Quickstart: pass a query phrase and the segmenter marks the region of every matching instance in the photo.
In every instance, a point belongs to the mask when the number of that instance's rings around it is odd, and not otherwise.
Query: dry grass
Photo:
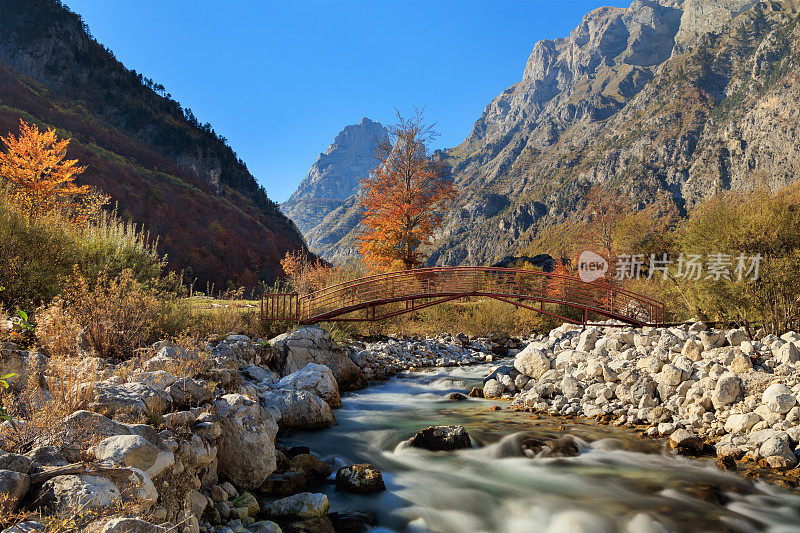
[[[24,452],[35,446],[52,445],[74,456],[94,444],[88,433],[76,427],[66,432],[64,419],[71,414],[87,407],[93,396],[94,386],[102,377],[95,360],[70,357],[41,358],[30,370],[22,389],[14,394],[7,394],[3,396],[4,407],[12,420],[0,436],[7,450]]]

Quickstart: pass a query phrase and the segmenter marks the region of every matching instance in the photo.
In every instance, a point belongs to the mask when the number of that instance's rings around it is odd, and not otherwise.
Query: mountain
[[[588,13],[568,37],[537,42],[524,67],[521,79],[488,104],[463,143],[443,153],[461,193],[429,250],[429,264],[486,264],[526,246],[540,228],[583,214],[585,190],[593,186],[608,189],[640,209],[655,202],[672,204],[681,214],[717,192],[767,187],[776,191],[800,179],[800,111],[796,103],[800,94],[800,32],[797,0],[637,0],[627,8],[600,8]],[[328,242],[323,255],[335,260],[352,254],[353,230],[358,219],[354,203],[344,203],[337,222],[313,229],[315,242]]]
[[[366,178],[374,166],[377,143],[386,139],[389,133],[381,124],[364,117],[359,124],[346,126],[335,138],[325,152],[320,154],[307,175],[293,194],[281,207],[282,211],[293,220],[309,240],[310,247],[315,251],[318,243],[312,238],[314,228],[320,224],[327,215],[341,207],[348,198],[356,194],[359,188],[359,180]]]
[[[159,236],[159,249],[167,254],[171,268],[186,269],[189,276],[216,283],[219,288],[227,281],[256,287],[260,281],[271,281],[282,272],[279,261],[289,249],[305,249],[304,240],[294,224],[279,211],[223,137],[216,134],[210,124],[200,124],[189,109],[183,109],[160,85],[127,68],[89,34],[79,15],[72,12],[56,0],[0,0],[0,133],[16,131],[20,118],[41,126],[57,128],[60,135],[72,138],[69,155],[89,167],[80,180],[102,189],[117,204],[120,215],[140,223]]]

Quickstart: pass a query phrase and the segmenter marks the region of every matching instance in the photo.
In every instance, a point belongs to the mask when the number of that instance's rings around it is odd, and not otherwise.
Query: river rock
[[[327,496],[321,493],[316,493],[304,492],[274,501],[267,511],[268,516],[277,518],[296,517],[308,519],[325,516],[329,508],[329,502]]]
[[[222,429],[218,444],[219,473],[241,487],[248,489],[258,488],[275,469],[276,461],[274,442],[279,427],[273,416],[259,404],[240,394],[227,394],[215,403],[214,413]]]
[[[210,384],[203,380],[184,377],[177,380],[172,384],[166,388],[166,392],[172,397],[174,403],[179,407],[195,407],[207,402],[212,398],[213,388]]]
[[[292,457],[289,462],[288,469],[300,473],[309,481],[319,481],[327,478],[332,472],[331,467],[326,463],[308,453],[302,453]]]
[[[21,498],[23,498],[30,488],[30,479],[27,474],[11,470],[0,470],[0,496],[7,498],[8,507],[13,510],[16,506]]]
[[[759,447],[759,452],[765,463],[772,468],[781,469],[786,469],[794,467],[798,462],[796,457],[792,450],[786,442],[786,441],[776,436],[768,439]]]
[[[277,384],[277,388],[300,390],[308,391],[313,393],[323,399],[334,409],[342,406],[337,382],[330,368],[321,364],[310,363],[301,369],[281,379]]]
[[[483,397],[490,399],[499,397],[505,392],[505,387],[500,383],[497,380],[491,379],[484,383],[483,390]]]
[[[761,419],[761,417],[754,413],[745,413],[743,414],[734,414],[729,416],[725,423],[725,430],[732,433],[742,433],[750,431]]]
[[[306,486],[306,478],[301,472],[290,470],[285,472],[271,474],[260,488],[261,493],[268,496],[276,498],[281,498],[302,492]]]
[[[711,397],[715,408],[719,408],[733,403],[737,401],[741,393],[741,381],[736,375],[730,374],[721,376],[717,383]]]
[[[780,414],[788,413],[796,404],[796,399],[790,388],[783,384],[776,383],[769,386],[762,395],[762,404],[767,405],[772,412]]]
[[[274,522],[270,521],[260,521],[252,524],[248,526],[247,531],[251,533],[282,533],[282,530],[278,524]]]
[[[274,407],[281,413],[278,422],[279,427],[302,430],[319,430],[336,425],[336,419],[328,403],[314,393],[302,390],[279,389],[264,392],[260,397],[261,404],[267,408]]]
[[[529,345],[515,356],[514,367],[521,373],[532,379],[538,379],[551,368],[551,362],[543,352],[532,345]]]
[[[336,490],[342,492],[346,492],[358,494],[370,494],[386,490],[380,471],[370,464],[356,464],[340,468],[336,474]]]
[[[689,455],[699,454],[703,449],[703,441],[695,434],[685,429],[678,429],[671,433],[669,439],[670,447],[680,454]]]
[[[357,533],[365,533],[377,525],[377,519],[374,513],[369,511],[345,510],[346,511],[333,512],[328,515],[332,523],[334,530],[338,532]]]
[[[111,463],[117,466],[129,466],[145,471],[154,466],[160,452],[154,445],[139,435],[120,435],[106,438],[91,449],[92,454],[99,460]]]
[[[794,342],[788,342],[775,350],[775,359],[778,364],[791,364],[800,361],[800,354]]]
[[[471,448],[472,444],[469,436],[466,430],[463,426],[433,426],[420,430],[409,442],[409,446],[421,448],[433,451],[447,451],[461,449]]]
[[[112,418],[119,414],[129,417],[135,418],[144,416],[149,412],[145,403],[139,394],[134,390],[123,385],[105,382],[102,382],[95,385],[94,390],[94,398],[89,404],[89,408],[98,413],[107,417]]]
[[[120,502],[121,496],[120,492],[116,485],[108,479],[100,476],[90,475],[63,475],[52,478],[45,483],[40,490],[39,499],[40,503],[46,507],[57,511],[66,512],[82,508],[88,511],[100,511]]]
[[[310,363],[322,364],[330,368],[337,382],[340,391],[347,391],[362,388],[367,385],[367,380],[360,368],[350,359],[345,350],[333,340],[328,331],[317,326],[307,326],[282,334],[269,341],[272,348],[272,355],[269,364],[280,371],[283,375],[287,375],[303,368]]]
[[[166,533],[168,529],[136,518],[115,518],[108,521],[104,526],[101,533]]]

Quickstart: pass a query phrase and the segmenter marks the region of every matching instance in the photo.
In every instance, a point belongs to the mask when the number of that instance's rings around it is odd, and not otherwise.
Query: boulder
[[[744,433],[750,431],[754,425],[761,421],[761,417],[756,414],[751,412],[752,413],[736,414],[729,416],[725,423],[725,430],[730,433]]]
[[[752,361],[750,357],[745,355],[735,355],[729,366],[731,371],[737,374],[744,374],[751,371],[753,367]]]
[[[168,529],[136,518],[115,518],[108,521],[104,526],[101,533],[166,533]]]
[[[736,375],[728,373],[722,376],[718,380],[711,397],[715,408],[719,408],[733,403],[737,401],[741,394],[741,380]]]
[[[92,453],[98,460],[111,463],[116,466],[129,466],[145,471],[154,466],[160,451],[151,443],[139,435],[120,435],[106,438],[91,449]]]
[[[762,395],[762,404],[767,406],[773,412],[779,414],[786,414],[794,407],[797,402],[792,390],[784,384],[777,383],[769,386]]]
[[[342,406],[337,382],[330,368],[321,364],[310,363],[301,369],[286,376],[279,381],[276,386],[278,388],[300,390],[311,392],[315,394],[324,400],[334,409]]]
[[[749,340],[749,337],[744,329],[735,329],[727,332],[726,334],[726,338],[730,346],[739,346],[743,342]]]
[[[274,501],[267,511],[267,514],[272,517],[279,518],[295,517],[307,519],[326,516],[329,508],[329,502],[327,496],[321,493],[316,493],[304,492]]]
[[[44,506],[57,511],[68,512],[82,508],[88,511],[100,511],[120,502],[121,497],[120,492],[116,485],[107,478],[93,475],[61,475],[53,478],[44,483],[40,490],[39,501]]]
[[[336,474],[336,490],[342,492],[346,492],[358,494],[370,494],[386,490],[380,471],[370,464],[356,464],[340,468]]]
[[[695,340],[689,339],[685,343],[681,351],[681,355],[688,358],[689,360],[697,362],[702,359],[703,344],[700,342]]]
[[[764,461],[769,467],[779,469],[786,469],[794,467],[798,462],[794,453],[785,440],[776,436],[768,439],[759,447],[759,452]]]
[[[471,448],[472,444],[469,435],[463,426],[432,426],[419,431],[409,442],[409,446],[421,448],[433,451],[447,451],[461,449]]]
[[[671,433],[669,439],[670,447],[680,454],[693,455],[699,454],[703,449],[703,441],[695,434],[685,429],[678,429]]]
[[[282,530],[278,524],[274,522],[270,521],[260,521],[254,523],[247,527],[247,531],[251,533],[282,533]]]
[[[533,379],[538,379],[551,368],[551,363],[544,352],[529,344],[526,348],[516,355],[514,362],[514,367],[521,373]]]
[[[222,431],[217,443],[218,447],[217,457],[219,462],[218,469],[219,474],[229,479],[238,486],[248,489],[258,488],[275,469],[276,461],[274,442],[278,429],[277,423],[273,416],[259,404],[240,394],[228,394],[219,399],[214,405],[213,411]]]
[[[778,348],[774,352],[776,362],[780,364],[791,364],[800,361],[800,354],[794,342],[788,342]]]
[[[213,387],[207,381],[185,377],[177,380],[172,384],[166,388],[166,392],[171,396],[173,401],[177,406],[182,408],[189,407],[195,407],[207,402],[212,398],[213,392]]]
[[[494,379],[490,379],[484,383],[483,390],[483,397],[491,399],[501,397],[505,390],[505,387],[500,383]]]
[[[377,525],[377,519],[374,513],[368,511],[346,510],[345,511],[333,512],[328,515],[332,523],[334,530],[338,532],[357,533],[365,533],[371,530]]]
[[[20,500],[26,495],[30,487],[30,479],[27,474],[11,470],[4,470],[0,469],[0,494],[3,498],[7,498],[7,503],[11,509],[15,508]]]
[[[134,388],[106,382],[100,382],[94,388],[94,398],[89,405],[90,409],[100,414],[110,418],[120,415],[136,418],[146,415],[149,411],[143,399]]]
[[[315,430],[324,429],[336,425],[336,419],[328,403],[313,393],[303,390],[278,389],[264,392],[260,397],[261,404],[266,408],[276,408],[280,414],[278,425],[283,428],[303,430]]]
[[[331,466],[308,453],[302,453],[295,456],[289,461],[288,470],[300,473],[309,481],[319,481],[327,478],[332,472]]]
[[[345,349],[335,342],[328,331],[317,326],[305,326],[278,336],[269,341],[272,348],[268,364],[286,376],[303,368],[310,363],[322,364],[330,368],[337,382],[340,391],[346,391],[364,388],[367,384],[367,380],[360,368],[350,358]]]
[[[29,474],[32,464],[32,459],[24,455],[0,452],[0,470],[9,470],[25,474]]]

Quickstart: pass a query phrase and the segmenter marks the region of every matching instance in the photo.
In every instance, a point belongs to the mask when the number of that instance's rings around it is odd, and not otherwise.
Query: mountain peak
[[[336,136],[325,152],[320,154],[307,175],[293,195],[282,206],[283,212],[293,219],[302,232],[306,234],[324,219],[326,215],[341,205],[344,200],[358,191],[360,180],[367,177],[374,164],[373,156],[378,142],[386,138],[388,133],[383,125],[364,116],[359,123],[346,126]]]

